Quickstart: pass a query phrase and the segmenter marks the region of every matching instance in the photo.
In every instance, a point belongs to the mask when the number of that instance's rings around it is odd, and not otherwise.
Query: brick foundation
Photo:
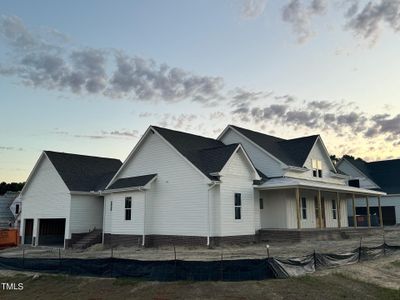
[[[145,247],[173,246],[171,245],[181,246],[207,246],[207,236],[191,236],[169,235],[147,235],[145,238]],[[133,246],[142,246],[142,235],[132,235],[110,234],[106,233],[104,236],[104,244],[115,247],[118,246],[124,246],[128,247]],[[256,242],[257,239],[255,235],[243,235],[239,236],[213,237],[210,238],[210,246],[217,246],[225,244],[247,244]]]

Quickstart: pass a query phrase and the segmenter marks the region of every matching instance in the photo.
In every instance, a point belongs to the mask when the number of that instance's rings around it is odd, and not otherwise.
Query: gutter
[[[207,237],[207,245],[209,248],[210,244],[211,226],[210,221],[210,192],[215,186],[220,184],[220,182],[212,182],[211,186],[209,187],[207,192],[208,196],[207,203],[207,224],[208,228]]]

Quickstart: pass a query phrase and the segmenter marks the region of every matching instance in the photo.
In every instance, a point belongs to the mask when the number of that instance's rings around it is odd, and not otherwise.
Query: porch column
[[[318,210],[318,214],[320,229],[324,228],[323,227],[322,220],[322,205],[321,196],[321,192],[322,191],[318,190],[318,205],[319,209]]]
[[[370,210],[369,203],[369,198],[370,197],[366,196],[367,211],[367,215],[368,227],[371,227]]]
[[[378,196],[378,200],[379,214],[379,218],[380,226],[383,227],[383,218],[382,214],[381,201],[381,196]]]
[[[352,202],[353,218],[353,225],[356,229],[357,228],[357,224],[358,226],[357,221],[356,212],[355,199],[355,195],[353,192],[352,197]]]
[[[301,224],[300,207],[300,192],[298,186],[295,190],[296,206],[297,222],[297,228],[300,229],[301,229]]]
[[[339,192],[337,192],[337,203],[336,208],[337,212],[338,228],[341,228],[341,213],[340,213],[341,211],[340,196]]]

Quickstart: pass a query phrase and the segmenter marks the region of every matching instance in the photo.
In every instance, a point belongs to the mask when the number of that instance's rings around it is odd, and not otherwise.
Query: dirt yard
[[[274,279],[261,281],[229,282],[175,282],[167,283],[138,281],[133,279],[105,279],[62,276],[39,275],[30,273],[22,274],[16,272],[4,271],[0,272],[0,282],[17,283],[23,283],[24,289],[20,291],[0,291],[0,299],[154,299],[289,299],[383,299],[387,300],[400,299],[400,256],[390,256],[373,261],[369,261],[354,265],[327,270],[322,272],[317,272],[310,276],[279,280]]]
[[[2,270],[0,276],[0,283],[23,283],[25,288],[21,291],[5,291],[0,289],[0,299],[111,299],[117,298],[136,299],[291,299],[336,299],[340,298],[357,299],[400,299],[400,253],[365,262],[319,271],[309,276],[280,280],[251,281],[239,282],[174,282],[170,283],[148,282],[131,279],[106,279],[82,277],[58,276]],[[224,259],[253,258],[267,257],[266,244],[255,244],[242,246],[220,247],[210,249],[199,247],[194,248],[176,247],[177,259],[196,260],[219,260],[222,252]],[[314,251],[339,253],[354,249],[360,245],[360,239],[355,238],[339,241],[310,241],[294,244],[270,244],[270,255],[277,257],[291,257],[300,256]],[[150,248],[113,248],[113,257],[154,260],[174,259],[174,247]],[[59,250],[62,257],[90,258],[99,257],[110,257],[111,249],[98,245],[83,251],[69,250]],[[24,250],[25,257],[58,257],[59,249],[44,248],[28,248]],[[385,238],[388,244],[400,245],[400,230],[386,232]],[[383,236],[375,236],[362,239],[362,246],[376,246],[383,242]],[[22,257],[22,248],[14,248],[0,251],[0,256],[7,257]]]
[[[143,260],[167,260],[174,259],[174,249],[172,245],[156,248],[128,247],[130,248],[120,247],[112,249],[99,244],[84,250],[61,249],[59,254],[59,249],[44,247],[26,247],[24,251],[25,257],[52,257],[57,258],[60,253],[62,257],[69,258],[105,258],[113,255],[113,257]],[[258,244],[252,244],[218,247],[210,249],[203,247],[175,247],[177,259],[184,260],[219,260],[222,254],[225,259],[233,259],[262,258],[267,256],[267,251],[265,242]],[[321,253],[341,253],[355,249],[360,245],[360,238],[353,238],[337,241],[304,241],[300,243],[273,243],[269,244],[270,256],[274,257],[283,258],[301,256],[312,253],[314,250]],[[387,243],[395,245],[400,245],[400,227],[395,230],[386,231],[385,235],[385,239]],[[363,246],[376,246],[383,243],[383,235],[364,237],[361,242]],[[0,251],[0,256],[7,257],[22,257],[22,247],[11,248]]]

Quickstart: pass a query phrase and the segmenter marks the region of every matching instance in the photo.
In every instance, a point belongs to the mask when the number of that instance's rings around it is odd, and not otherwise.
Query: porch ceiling
[[[255,187],[256,189],[261,190],[285,189],[292,188],[299,188],[312,189],[324,191],[342,192],[358,194],[367,195],[373,196],[386,195],[386,193],[377,191],[337,184],[309,180],[293,178],[285,177],[279,178],[272,178],[260,185]]]

